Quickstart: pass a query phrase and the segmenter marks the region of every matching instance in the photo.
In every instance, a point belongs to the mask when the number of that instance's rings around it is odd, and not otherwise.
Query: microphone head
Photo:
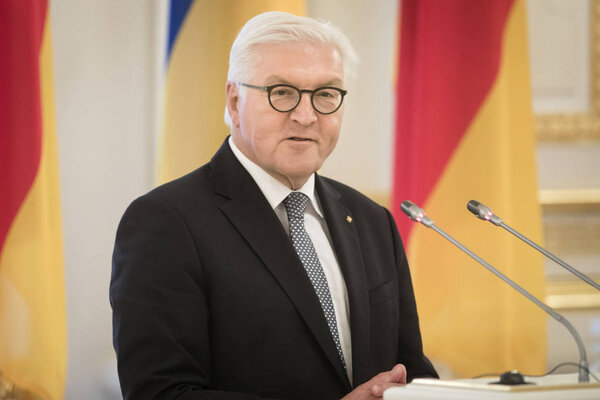
[[[485,220],[489,220],[489,217],[493,214],[491,210],[479,202],[475,200],[470,200],[467,204],[467,209],[477,217],[480,219]]]
[[[430,227],[433,225],[433,221],[425,215],[424,211],[409,200],[406,200],[401,203],[401,209],[410,219],[414,221],[423,223],[425,226]]]
[[[478,218],[483,220],[492,222],[496,225],[501,225],[502,221],[499,217],[494,214],[491,209],[479,202],[475,200],[470,200],[467,204],[467,209],[472,213]]]
[[[408,200],[404,200],[401,204],[401,210],[411,219],[417,222],[420,222],[421,218],[425,215],[423,210],[410,201]]]

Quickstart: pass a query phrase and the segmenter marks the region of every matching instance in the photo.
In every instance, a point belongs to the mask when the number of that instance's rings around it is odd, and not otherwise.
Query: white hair
[[[302,17],[283,12],[272,11],[260,14],[250,19],[242,28],[238,34],[231,48],[229,60],[228,81],[235,82],[246,82],[251,79],[258,59],[257,49],[260,45],[293,42],[323,44],[331,46],[337,50],[341,57],[343,66],[344,79],[354,76],[358,58],[349,40],[341,30],[330,22],[306,17]],[[224,119],[226,124],[230,127],[232,123],[226,105]],[[242,88],[240,88],[240,95],[244,94]]]

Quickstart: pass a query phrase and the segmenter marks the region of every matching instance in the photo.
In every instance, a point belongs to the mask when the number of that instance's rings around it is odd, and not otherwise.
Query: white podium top
[[[429,379],[416,379],[405,387],[391,388],[384,393],[384,400],[461,400],[492,399],[503,400],[507,399],[528,400],[540,399],[549,400],[600,400],[600,383],[596,382],[586,383],[577,383],[578,374],[561,374],[537,378],[526,378],[526,381],[535,384],[523,385],[504,385],[490,384],[490,382],[497,382],[500,377],[477,379],[443,380]]]

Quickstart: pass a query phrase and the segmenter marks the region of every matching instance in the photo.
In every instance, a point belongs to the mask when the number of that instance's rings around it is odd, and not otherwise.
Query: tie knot
[[[289,218],[297,218],[304,219],[304,213],[308,204],[309,199],[306,195],[301,192],[293,191],[284,199],[284,205]]]

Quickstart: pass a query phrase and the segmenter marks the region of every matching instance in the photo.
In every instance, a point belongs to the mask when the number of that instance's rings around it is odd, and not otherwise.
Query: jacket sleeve
[[[173,207],[159,197],[149,194],[134,201],[124,215],[118,228],[113,256],[113,266],[110,287],[110,300],[113,311],[113,341],[117,356],[119,376],[124,400],[181,399],[257,399],[248,394],[214,391],[211,379],[209,309],[206,295],[207,287],[199,255],[185,222]]]

